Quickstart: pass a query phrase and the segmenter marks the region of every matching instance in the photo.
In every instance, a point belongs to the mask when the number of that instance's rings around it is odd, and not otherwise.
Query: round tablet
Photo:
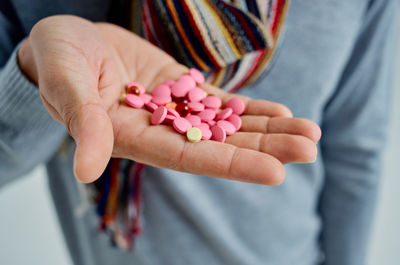
[[[211,121],[207,121],[207,124],[210,126],[214,126],[216,123],[216,121],[214,120],[209,120]]]
[[[176,117],[180,117],[180,115],[177,111],[173,109],[167,108],[167,111],[169,115],[172,115]]]
[[[243,101],[239,98],[237,97],[235,97],[231,99],[226,103],[225,108],[232,108],[233,112],[234,113],[238,115],[244,114],[243,113],[245,109],[245,105]]]
[[[150,102],[152,98],[153,97],[149,94],[145,93],[144,94],[140,94],[139,97],[143,100],[144,104],[146,104]]]
[[[189,121],[192,125],[192,126],[196,126],[201,124],[201,118],[199,116],[195,115],[190,115],[184,118]]]
[[[183,75],[179,78],[178,82],[182,82],[187,86],[188,90],[192,89],[196,87],[196,83],[194,79],[189,75],[185,74],[187,75]]]
[[[199,112],[204,110],[204,105],[202,103],[198,102],[189,102],[188,105],[189,109],[194,112]]]
[[[125,98],[125,100],[126,104],[134,108],[142,108],[144,104],[143,100],[138,96],[133,94],[127,94]]]
[[[193,128],[188,129],[186,133],[187,137],[187,139],[191,142],[199,142],[202,138],[202,133],[200,129],[195,127],[191,127]]]
[[[215,96],[208,96],[202,100],[202,102],[206,108],[217,109],[222,105],[221,99]]]
[[[172,101],[172,98],[170,96],[168,97],[155,96],[152,98],[152,102],[160,106],[160,105],[164,105]]]
[[[215,111],[211,109],[206,109],[197,114],[201,119],[203,121],[210,121],[214,119],[216,114],[215,115]]]
[[[138,87],[140,91],[140,94],[144,94],[146,91],[145,87],[139,83],[135,82],[129,82],[126,86],[126,90],[128,90],[135,87]]]
[[[186,133],[186,131],[190,129],[192,126],[190,122],[184,118],[180,117],[177,117],[173,122],[173,128],[178,132],[182,134]]]
[[[167,80],[162,83],[163,84],[169,86],[169,87],[173,85],[175,82],[174,80]]]
[[[234,114],[233,114],[226,120],[228,121],[234,125],[237,132],[240,129],[242,125],[242,121],[241,119],[238,115]]]
[[[188,96],[189,101],[193,102],[197,102],[200,101],[206,97],[204,90],[200,88],[196,87],[197,88],[194,88],[189,91],[187,96]]]
[[[175,83],[171,86],[171,92],[172,96],[176,97],[177,98],[185,97],[188,91],[191,89],[186,82],[183,82],[179,81]]]
[[[158,105],[152,102],[148,102],[150,103],[145,104],[146,110],[147,108],[150,112],[154,112],[158,107]]]
[[[219,120],[217,123],[217,126],[219,126],[225,129],[226,133],[227,136],[228,134],[228,136],[233,134],[237,131],[236,130],[235,126],[231,123],[227,121],[223,120]]]
[[[192,68],[189,71],[189,75],[194,79],[197,84],[201,84],[204,83],[205,79],[203,75],[198,69]]]
[[[224,128],[220,126],[216,125],[214,127],[213,125],[210,129],[212,133],[212,135],[211,139],[217,141],[221,142],[225,142],[226,138],[226,132]]]
[[[226,108],[224,109],[216,115],[216,119],[219,120],[224,120],[231,116],[233,112],[234,111],[230,108]]]
[[[201,123],[200,125],[194,126],[200,129],[202,133],[202,140],[209,140],[211,138],[212,134],[211,129],[210,131],[209,125],[205,123]]]
[[[165,120],[167,113],[167,108],[166,108],[163,106],[159,106],[153,113],[151,117],[151,124],[156,125],[160,124]]]
[[[165,118],[164,123],[165,123],[169,124],[173,122],[173,119],[174,121],[177,117],[173,115],[169,114],[167,114]]]
[[[171,91],[170,87],[164,84],[162,84],[157,86],[156,86],[152,92],[153,97],[154,96],[165,97],[170,97],[171,95]]]

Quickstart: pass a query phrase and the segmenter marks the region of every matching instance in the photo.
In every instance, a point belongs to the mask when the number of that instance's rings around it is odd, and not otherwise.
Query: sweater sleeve
[[[370,3],[352,53],[344,70],[336,91],[326,106],[324,112],[324,121],[322,125],[323,137],[321,141],[321,150],[324,158],[325,176],[325,184],[320,197],[319,209],[323,224],[321,236],[321,245],[325,258],[324,265],[360,265],[365,264],[365,259],[370,227],[372,222],[379,181],[381,157],[385,145],[389,119],[390,93],[392,74],[393,54],[395,50],[397,0],[377,0]]]
[[[8,8],[2,4],[0,11],[0,126],[0,187],[20,176],[24,175],[37,165],[46,161],[53,155],[66,135],[66,131],[64,127],[53,119],[48,113],[42,104],[38,88],[26,78],[19,68],[17,59],[18,43],[24,35],[19,29],[18,24],[9,17],[10,12],[4,13],[4,8]]]

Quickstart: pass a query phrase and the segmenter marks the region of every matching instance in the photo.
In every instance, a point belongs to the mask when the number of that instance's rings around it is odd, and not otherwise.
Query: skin
[[[46,18],[38,22],[21,46],[18,55],[19,65],[25,75],[38,85],[41,97],[44,105],[53,118],[64,125],[77,144],[74,160],[74,172],[79,181],[86,183],[96,180],[103,172],[111,156],[131,159],[154,166],[203,175],[269,185],[279,185],[284,179],[285,172],[283,164],[291,162],[304,163],[312,162],[316,159],[317,151],[316,145],[321,135],[320,127],[308,119],[294,118],[288,108],[280,104],[264,100],[255,100],[240,96],[246,104],[242,128],[239,132],[227,138],[226,143],[212,141],[188,142],[184,136],[177,133],[168,125],[153,126],[149,124],[151,113],[145,110],[127,107],[121,99],[125,84],[133,80],[143,84],[149,92],[158,84],[168,79],[176,79],[189,71],[186,67],[178,63],[166,53],[134,34],[115,25],[104,23],[93,23],[78,17],[61,15]],[[234,96],[208,84],[204,84],[203,89],[221,98],[225,102]]]

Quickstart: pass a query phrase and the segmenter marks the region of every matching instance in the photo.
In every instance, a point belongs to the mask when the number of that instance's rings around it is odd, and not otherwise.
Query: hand
[[[78,180],[87,183],[96,180],[103,172],[110,156],[127,158],[150,165],[203,175],[271,185],[280,184],[284,178],[284,163],[293,162],[313,162],[316,157],[316,145],[321,133],[319,127],[309,120],[293,118],[291,113],[284,105],[262,100],[252,100],[242,96],[246,106],[242,129],[232,136],[227,137],[226,143],[212,141],[188,142],[185,137],[177,133],[168,125],[151,126],[149,122],[151,114],[146,110],[127,107],[121,100],[120,96],[127,82],[136,81],[144,85],[149,91],[166,79],[176,79],[189,71],[186,67],[177,63],[173,58],[148,42],[126,30],[114,25],[103,23],[95,23],[73,16],[54,16],[42,20],[35,25],[29,36],[22,45],[19,52],[19,61],[22,71],[38,85],[44,105],[54,119],[65,125],[77,144],[74,161],[74,171]],[[227,101],[232,95],[205,83],[203,89]]]

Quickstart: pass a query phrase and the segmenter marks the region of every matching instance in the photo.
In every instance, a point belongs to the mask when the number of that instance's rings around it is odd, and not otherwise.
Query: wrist
[[[17,51],[18,64],[20,68],[22,73],[32,82],[37,85],[38,83],[38,79],[36,67],[33,55],[32,49],[30,44],[29,37],[28,37],[23,40],[23,41],[19,48],[18,53]]]

